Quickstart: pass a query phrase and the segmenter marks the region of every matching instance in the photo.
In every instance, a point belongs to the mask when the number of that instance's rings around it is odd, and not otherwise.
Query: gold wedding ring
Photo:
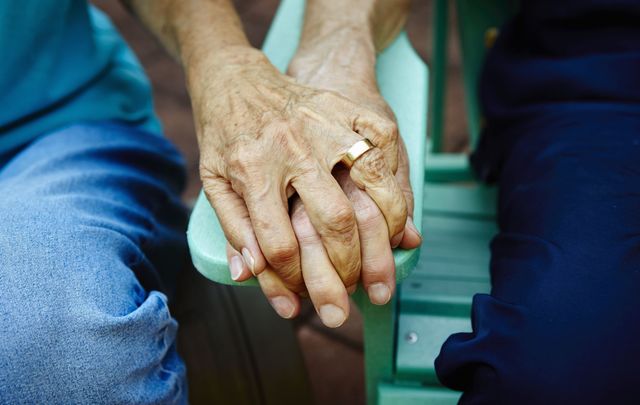
[[[367,152],[376,147],[371,141],[365,138],[360,140],[355,143],[350,147],[342,158],[341,161],[349,168],[353,167],[354,162]]]

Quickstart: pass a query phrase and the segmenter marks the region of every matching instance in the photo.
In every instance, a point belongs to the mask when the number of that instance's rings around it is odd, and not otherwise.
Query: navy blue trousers
[[[444,384],[464,392],[462,404],[575,404],[638,403],[640,399],[640,119],[623,114],[591,111],[573,115],[560,113],[542,120],[512,149],[501,174],[499,205],[499,233],[491,243],[492,295],[477,295],[474,299],[472,313],[473,332],[453,335],[445,344],[436,362],[438,374]]]
[[[464,391],[461,404],[640,404],[640,19],[639,2],[621,1],[524,1],[522,12],[506,27],[487,60],[481,86],[482,102],[488,124],[472,161],[481,176],[499,184],[498,234],[491,243],[492,293],[475,295],[472,308],[472,332],[456,334],[447,339],[436,362],[437,375],[446,386]]]

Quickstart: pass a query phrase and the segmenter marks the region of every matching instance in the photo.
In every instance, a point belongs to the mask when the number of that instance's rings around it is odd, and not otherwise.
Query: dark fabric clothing
[[[475,295],[472,308],[472,332],[455,334],[446,341],[436,362],[437,375],[446,386],[464,391],[461,404],[631,404],[640,402],[640,204],[640,1],[601,1],[523,1],[521,11],[503,30],[487,60],[480,88],[487,125],[472,161],[482,178],[499,183],[498,234],[491,243],[492,293]]]
[[[594,110],[616,114],[622,112],[632,115],[640,115],[640,0],[566,0],[562,1],[544,0],[521,1],[521,11],[500,30],[500,35],[488,55],[480,82],[480,99],[486,126],[472,160],[473,165],[482,179],[491,182],[497,181],[507,155],[524,134],[537,136],[526,128],[538,124],[548,116],[566,112],[574,116],[580,113],[587,115]]]

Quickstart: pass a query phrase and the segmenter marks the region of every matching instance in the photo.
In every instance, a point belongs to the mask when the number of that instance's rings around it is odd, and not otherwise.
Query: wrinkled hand
[[[407,207],[404,196],[393,174],[397,165],[397,130],[394,122],[332,91],[320,90],[302,85],[277,71],[260,52],[254,51],[241,55],[232,55],[223,67],[217,67],[205,77],[188,76],[201,154],[200,171],[206,196],[215,210],[227,238],[234,251],[229,260],[234,280],[238,280],[247,269],[256,274],[267,297],[274,297],[272,283],[298,293],[304,289],[300,250],[288,212],[288,198],[296,192],[304,204],[307,215],[343,285],[351,287],[357,283],[361,266],[360,239],[353,206],[331,173],[347,149],[362,138],[363,133],[378,146],[358,159],[350,171],[351,180],[374,201],[385,221],[387,240],[401,238],[406,220]]]
[[[352,181],[347,170],[342,167],[333,171],[335,177],[354,207],[362,257],[361,280],[372,303],[382,305],[389,301],[395,290],[395,267],[386,224],[382,213],[374,201]],[[302,200],[297,198],[292,201],[291,218],[293,228],[299,243],[303,277],[309,296],[322,320],[327,326],[336,327],[342,324],[349,314],[348,294],[356,289],[352,286],[347,289],[340,279],[322,243],[319,235],[312,223]],[[421,236],[412,221],[413,205],[413,195],[409,179],[409,164],[406,151],[402,139],[398,138],[397,172],[395,176],[405,198],[408,209],[408,218],[401,238],[393,242],[393,247],[398,246],[408,249],[418,247],[421,242]],[[299,298],[294,292],[290,291],[271,274],[258,276],[266,296],[280,315],[286,317],[294,316],[299,311]],[[361,106],[395,123],[395,116],[377,91],[365,91],[368,87],[361,86],[343,87],[345,93],[357,94]],[[227,252],[231,260],[238,253],[229,247]],[[241,276],[243,280],[250,277],[248,271]]]
[[[364,288],[373,304],[381,305],[386,304],[394,293],[396,284],[395,267],[391,246],[386,236],[386,224],[379,209],[369,196],[357,187],[350,179],[347,170],[341,169],[336,174],[339,183],[354,206],[359,233],[362,259],[361,280]],[[293,227],[300,244],[303,276],[311,299],[323,322],[328,326],[339,326],[349,315],[348,293],[352,292],[343,287],[310,221],[302,201],[298,199],[293,205],[292,216]],[[398,170],[396,175],[405,195],[411,214],[413,209],[413,197],[409,181],[409,168],[404,145],[400,143]],[[411,217],[409,217],[399,246],[408,249],[415,248],[421,244],[421,236],[413,224]]]
[[[318,234],[310,220],[303,203],[298,197],[292,202],[291,217],[292,225],[299,243],[303,277],[310,298],[324,324],[330,327],[340,326],[349,316],[349,307],[348,294],[355,290],[354,286],[349,289],[345,288],[325,250]],[[372,303],[382,305],[389,301],[395,290],[395,267],[390,243],[386,235],[386,224],[382,215],[374,201],[354,184],[346,170],[340,169],[335,172],[337,180],[354,206],[360,241],[362,260],[361,281]],[[285,318],[291,318],[298,313],[300,304],[298,295],[282,284],[274,273],[265,271],[258,277],[264,293],[278,314]],[[409,168],[406,150],[400,138],[397,178],[405,196],[409,209],[409,215],[399,247],[409,249],[418,247],[423,239],[412,221],[413,205],[413,195],[409,181]],[[229,261],[241,254],[228,245],[227,252]],[[239,279],[245,280],[251,277],[251,273],[245,269]]]

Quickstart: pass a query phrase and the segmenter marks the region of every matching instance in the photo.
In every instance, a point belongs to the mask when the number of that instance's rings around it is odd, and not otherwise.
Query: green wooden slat
[[[437,387],[426,387],[411,385],[404,385],[380,384],[378,388],[379,396],[378,405],[454,405],[458,403],[461,394],[457,392]]]
[[[450,215],[430,214],[425,212],[424,216],[425,218],[423,227],[423,231],[426,232],[429,230],[435,229],[444,234],[451,234],[451,233],[463,235],[478,236],[490,234],[492,230],[496,228],[495,222],[490,219],[480,218],[458,217]]]
[[[398,331],[397,368],[396,375],[398,379],[407,379],[419,381],[425,384],[439,384],[435,371],[434,362],[444,341],[453,333],[471,331],[469,316],[456,317],[452,316],[420,315],[404,315],[399,319]]]
[[[461,217],[465,216],[486,218],[491,219],[495,217],[496,204],[496,192],[495,188],[482,186],[474,183],[466,185],[454,184],[444,184],[426,183],[424,190],[424,209],[425,213],[434,214],[449,214],[453,216]]]
[[[433,362],[437,356],[444,341],[453,333],[470,331],[470,314],[473,295],[477,293],[489,293],[490,285],[488,279],[484,281],[479,281],[440,279],[436,277],[428,277],[414,273],[401,285],[400,312],[398,320],[398,327],[396,361],[396,376],[400,379],[417,381],[428,384],[438,384]]]
[[[444,119],[446,91],[448,48],[448,32],[449,4],[448,0],[436,0],[433,4],[433,18],[432,22],[433,30],[432,35],[433,39],[433,55],[431,63],[432,69],[430,111],[430,130],[429,132],[431,144],[430,150],[434,153],[441,153],[444,141]]]
[[[493,0],[489,1],[467,0],[456,0],[459,33],[463,63],[463,74],[465,93],[465,104],[472,148],[476,146],[481,128],[481,111],[478,99],[478,83],[486,52],[485,35],[486,30],[491,27],[500,27],[517,9],[517,0]]]
[[[425,237],[425,252],[422,260],[436,260],[448,262],[462,263],[477,262],[483,264],[488,261],[489,255],[489,240],[478,241],[471,238],[464,239],[459,237],[446,237],[434,235],[430,235],[429,237]]]
[[[433,93],[432,118],[433,138],[425,169],[424,223],[423,228],[424,244],[416,270],[405,281],[400,288],[396,361],[396,377],[400,380],[424,384],[439,385],[433,363],[443,343],[450,334],[470,330],[469,314],[473,295],[479,292],[489,292],[489,242],[497,230],[495,222],[496,192],[474,184],[467,157],[463,155],[440,155],[442,144],[445,74],[436,68],[434,72],[434,80],[443,80],[432,84]],[[517,2],[510,0],[479,1],[475,0],[456,0],[462,52],[466,107],[472,148],[476,144],[481,128],[481,114],[477,97],[477,84],[485,53],[485,31],[490,27],[499,27],[515,10]],[[380,391],[388,390],[390,394],[380,395],[394,404],[421,403],[455,403],[460,395],[442,388],[440,393],[449,398],[449,402],[420,396],[432,388],[403,386],[397,385],[381,387]],[[438,0],[435,14],[437,18],[434,51],[436,59],[434,67],[446,66],[446,27],[446,12],[449,6],[445,0]],[[467,185],[459,184],[466,181],[471,182]]]
[[[437,261],[441,263],[464,264],[469,264],[478,263],[483,265],[488,262],[488,255],[484,254],[483,253],[488,251],[488,247],[483,247],[472,245],[472,247],[465,247],[464,251],[462,248],[455,245],[438,244],[434,244],[429,247],[430,252],[425,255],[425,260]],[[460,249],[460,254],[456,256],[456,249]],[[456,243],[455,240],[451,243]]]
[[[416,272],[422,272],[431,267],[431,263],[435,262],[440,264],[447,263],[466,265],[476,269],[472,271],[477,275],[486,274],[489,261],[489,243],[497,231],[495,222],[491,219],[482,219],[466,217],[456,217],[449,215],[432,215],[425,212],[424,217],[423,235],[424,239],[423,246],[418,262]]]
[[[490,291],[490,283],[488,278],[483,280],[459,279],[452,279],[413,274],[401,285],[400,300],[401,319],[405,314],[432,314],[442,316],[469,316],[472,296],[477,293],[485,293]]]
[[[423,233],[424,244],[417,267],[399,288],[399,303],[398,328],[396,340],[396,377],[401,380],[416,381],[422,384],[439,384],[435,372],[433,363],[444,341],[450,334],[470,330],[469,317],[473,295],[480,292],[487,293],[490,289],[489,272],[489,243],[496,231],[493,204],[489,198],[494,191],[477,187],[464,187],[452,184],[433,185],[428,183],[425,188],[425,200]]]
[[[428,182],[469,182],[475,179],[469,164],[468,156],[465,154],[460,154],[428,153],[425,162],[425,180]]]
[[[364,346],[364,363],[366,382],[367,402],[374,405],[377,400],[377,387],[379,383],[392,381],[394,372],[395,328],[398,298],[396,294],[387,305],[379,306],[371,304],[365,291],[361,288],[351,297],[359,307],[364,320],[363,324]]]
[[[479,281],[485,282],[489,280],[488,263],[488,257],[486,263],[482,263],[467,261],[440,260],[437,258],[428,257],[428,265],[425,265],[423,257],[412,274],[417,273],[422,277],[426,277],[437,278],[441,280],[456,280]],[[411,275],[408,280],[413,280]]]

